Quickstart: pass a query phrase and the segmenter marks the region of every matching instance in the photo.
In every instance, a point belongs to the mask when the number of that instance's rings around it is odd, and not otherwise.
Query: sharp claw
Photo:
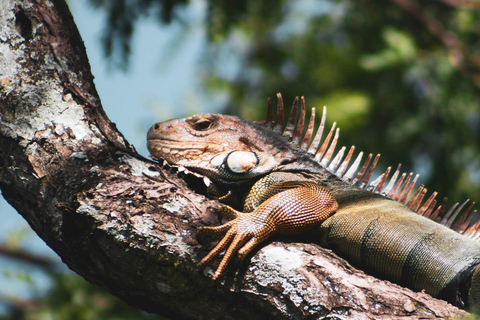
[[[198,265],[201,270],[208,264],[212,261],[226,248],[227,248],[232,240],[236,235],[236,231],[232,228],[229,229],[227,233],[221,241],[202,259]],[[207,227],[205,228],[209,228],[213,229],[217,227]],[[218,227],[224,227],[225,225],[221,226]]]
[[[214,227],[202,227],[197,231],[197,235],[217,234],[226,232],[226,234],[220,242],[199,262],[198,266],[201,271],[211,262],[226,248],[226,252],[211,279],[215,282],[224,272],[229,262],[236,253],[242,252],[241,259],[250,252],[252,248],[258,244],[257,238],[252,238],[253,234],[250,232],[244,233],[238,230],[239,219],[235,219],[223,225]]]

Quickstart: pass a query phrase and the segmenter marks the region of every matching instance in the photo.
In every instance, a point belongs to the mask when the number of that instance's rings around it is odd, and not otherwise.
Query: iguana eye
[[[193,125],[194,129],[200,131],[205,131],[211,128],[213,124],[213,122],[209,119],[205,118],[201,118],[197,120],[193,123]]]

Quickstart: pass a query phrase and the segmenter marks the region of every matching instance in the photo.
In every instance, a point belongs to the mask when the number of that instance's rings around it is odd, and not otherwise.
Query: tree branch
[[[480,60],[474,55],[469,52],[466,47],[456,35],[446,30],[438,19],[437,19],[431,14],[421,9],[415,0],[392,0],[402,7],[423,24],[425,25],[426,29],[442,43],[450,52],[449,58],[451,63],[467,77],[471,78],[476,85],[476,86],[480,86]],[[444,2],[453,6],[478,6],[478,1],[447,0],[443,0]]]
[[[0,255],[3,256],[18,260],[22,262],[41,267],[45,269],[50,269],[54,267],[58,262],[54,261],[44,256],[40,255],[33,254],[20,249],[21,248],[12,248],[9,246],[0,244]]]
[[[132,305],[173,318],[194,319],[322,319],[326,317],[375,319],[400,317],[429,318],[466,315],[466,313],[428,295],[414,292],[364,274],[330,252],[314,244],[273,242],[262,248],[239,268],[233,263],[224,283],[214,285],[208,277],[199,272],[196,265],[209,249],[194,238],[197,226],[218,224],[215,211],[219,204],[189,190],[186,183],[168,170],[138,155],[105,115],[94,87],[83,43],[64,1],[16,0],[0,4],[0,138],[0,186],[5,197],[70,268],[88,280],[107,289]]]

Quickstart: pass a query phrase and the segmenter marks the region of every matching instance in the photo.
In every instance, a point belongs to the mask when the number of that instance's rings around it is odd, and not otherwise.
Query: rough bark
[[[168,170],[138,155],[104,114],[92,81],[92,76],[82,41],[64,1],[23,0],[5,1],[0,3],[0,155],[0,185],[3,195],[18,211],[45,242],[58,253],[70,268],[91,282],[103,287],[134,306],[169,317],[185,319],[307,319],[342,318],[372,319],[413,318],[439,318],[467,315],[463,311],[421,293],[414,292],[364,274],[330,252],[314,244],[294,242],[273,242],[258,250],[247,262],[233,264],[223,282],[214,285],[195,265],[211,246],[200,245],[194,236],[197,226],[218,224],[214,211],[218,204],[188,189],[186,183]]]

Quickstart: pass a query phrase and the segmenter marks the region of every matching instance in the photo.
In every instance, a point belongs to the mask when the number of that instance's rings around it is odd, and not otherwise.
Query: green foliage
[[[14,277],[19,280],[23,281],[27,283],[32,283],[32,279],[30,275],[19,272],[13,274],[10,272],[6,270],[4,270],[3,273],[6,277],[10,278]]]
[[[56,284],[49,294],[32,306],[24,315],[24,319],[33,320],[42,320],[46,319],[67,320],[127,320],[131,319],[140,320],[160,320],[165,318],[156,315],[148,314],[137,309],[129,306],[124,302],[106,292],[98,287],[91,284],[76,275],[69,275],[61,274],[56,276]]]
[[[31,234],[32,230],[26,227],[16,230],[11,230],[8,234],[3,244],[3,246],[9,249],[10,250],[19,250],[21,246],[23,241],[27,235]]]
[[[401,66],[410,63],[414,63],[417,57],[417,49],[413,40],[409,35],[395,29],[389,27],[384,30],[382,36],[385,42],[386,47],[377,53],[363,55],[360,60],[360,65],[363,69],[371,71],[377,71],[397,65]]]

